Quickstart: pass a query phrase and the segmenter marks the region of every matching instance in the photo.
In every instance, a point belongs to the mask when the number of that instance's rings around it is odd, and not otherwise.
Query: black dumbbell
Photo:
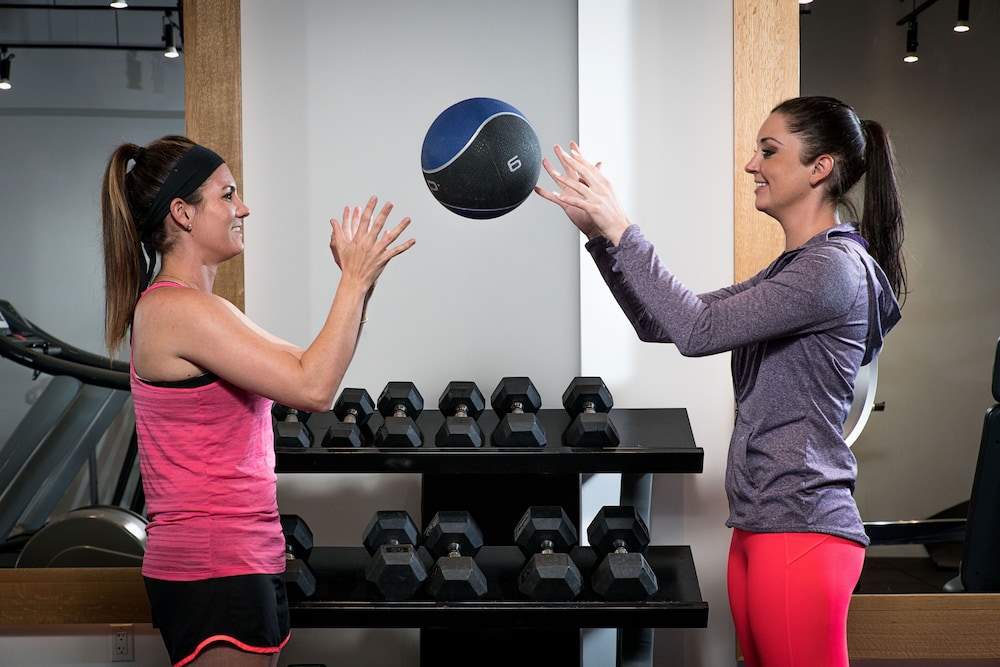
[[[517,377],[509,376],[501,379],[491,396],[491,406],[500,418],[500,422],[493,432],[492,441],[495,446],[544,446],[547,440],[544,430],[535,413],[541,408],[541,398],[536,388],[528,377]]]
[[[613,406],[613,399],[604,381],[599,377],[575,377],[562,395],[563,406],[573,419],[564,433],[564,443],[569,446],[590,447],[617,447],[620,443],[620,437],[617,429],[608,414]]]
[[[568,552],[577,543],[577,531],[563,508],[558,506],[530,506],[522,517],[514,531],[515,542],[530,558],[518,576],[518,587],[522,594],[536,601],[568,601],[574,599],[582,590],[582,575]]]
[[[645,522],[633,506],[605,506],[597,514],[588,528],[588,539],[598,555],[606,554],[592,576],[591,584],[595,593],[609,601],[644,601],[656,593],[658,587],[656,575],[643,553],[650,542],[648,529]]]
[[[368,439],[362,429],[367,423],[375,411],[375,403],[367,391],[362,388],[344,388],[333,407],[333,411],[339,421],[329,427],[321,443],[322,447],[362,447]]]
[[[482,597],[487,592],[487,580],[474,558],[483,544],[483,537],[480,529],[469,513],[464,511],[438,511],[425,529],[423,537],[424,545],[436,559],[427,583],[427,593],[437,600],[468,600]]]
[[[375,447],[421,447],[423,440],[422,432],[415,421],[423,409],[423,399],[413,382],[388,382],[379,398],[377,406],[384,419],[375,436]]]
[[[388,600],[409,600],[428,577],[427,569],[417,550],[420,531],[407,511],[399,510],[380,510],[374,514],[363,534],[364,546],[372,557],[365,569],[366,579],[374,584],[383,597]]]
[[[306,424],[312,413],[301,411],[279,403],[275,403],[272,407],[272,414],[275,419],[274,430],[276,447],[310,447],[314,440],[312,433]]]
[[[291,597],[299,599],[313,596],[316,586],[316,580],[308,564],[308,559],[313,547],[313,534],[301,516],[292,514],[281,514],[280,519],[286,545],[286,569],[282,576]]]
[[[485,408],[485,398],[475,382],[463,381],[450,381],[439,399],[439,408],[446,419],[437,432],[435,439],[435,445],[443,447],[482,447],[484,440],[483,433],[477,421]]]

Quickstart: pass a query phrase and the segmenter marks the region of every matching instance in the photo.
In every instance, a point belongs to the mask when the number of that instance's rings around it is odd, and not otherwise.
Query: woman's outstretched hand
[[[393,245],[412,220],[405,216],[394,228],[382,232],[394,205],[387,201],[375,216],[378,198],[372,195],[364,208],[345,206],[342,221],[330,219],[331,231],[330,247],[334,258],[346,280],[357,280],[367,289],[373,286],[390,260],[413,246],[416,241],[412,239]]]
[[[549,191],[537,185],[534,189],[536,193],[560,206],[577,228],[591,240],[601,236],[610,240],[613,245],[617,245],[623,233],[631,223],[618,201],[611,183],[600,171],[600,163],[591,163],[583,157],[579,147],[575,142],[570,142],[570,153],[565,152],[560,145],[555,145],[555,152],[564,172],[558,172],[547,158],[542,158],[542,166],[559,187],[559,191]]]

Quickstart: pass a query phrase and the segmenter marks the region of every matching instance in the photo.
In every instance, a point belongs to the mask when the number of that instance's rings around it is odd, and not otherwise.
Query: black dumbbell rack
[[[645,554],[657,576],[659,591],[649,600],[635,603],[605,602],[589,590],[589,577],[601,559],[590,547],[577,547],[571,552],[588,585],[574,602],[544,603],[531,601],[518,592],[516,580],[526,558],[514,544],[513,529],[528,505],[562,505],[583,537],[587,526],[580,523],[582,475],[603,472],[642,473],[700,473],[703,469],[703,450],[696,446],[685,408],[615,409],[610,414],[622,437],[619,447],[594,449],[566,447],[561,438],[571,418],[563,409],[543,409],[537,413],[549,440],[543,448],[437,448],[432,441],[444,418],[438,411],[424,411],[417,419],[426,443],[420,448],[327,448],[280,449],[276,452],[278,473],[339,473],[350,472],[417,473],[422,474],[422,525],[438,510],[469,510],[483,531],[485,545],[476,558],[488,581],[488,593],[480,600],[443,603],[418,594],[413,600],[394,602],[380,600],[363,575],[369,556],[364,547],[315,547],[308,562],[317,579],[317,593],[309,599],[293,602],[291,610],[293,627],[376,627],[421,628],[421,663],[430,665],[454,655],[488,657],[492,664],[520,664],[531,645],[531,663],[580,664],[580,628],[707,627],[708,605],[702,598],[690,546],[650,546]],[[330,413],[312,415],[309,425],[319,443],[326,428],[337,419]],[[478,419],[487,439],[500,420],[489,410]],[[379,426],[381,418],[376,413],[366,427],[373,432]]]

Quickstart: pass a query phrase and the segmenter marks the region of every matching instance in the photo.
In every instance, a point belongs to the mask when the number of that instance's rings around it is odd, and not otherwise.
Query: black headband
[[[142,226],[143,236],[150,235],[155,226],[162,222],[169,211],[170,203],[176,198],[184,199],[194,193],[224,161],[219,155],[209,149],[199,145],[194,145],[182,156],[167,177],[157,194]]]
[[[146,287],[151,279],[155,263],[155,250],[153,249],[152,232],[163,220],[169,211],[170,203],[177,198],[185,199],[196,191],[224,161],[219,155],[207,148],[196,144],[183,155],[168,175],[155,197],[150,209],[139,230],[141,243],[145,254],[140,256],[142,273],[144,279],[140,291]]]

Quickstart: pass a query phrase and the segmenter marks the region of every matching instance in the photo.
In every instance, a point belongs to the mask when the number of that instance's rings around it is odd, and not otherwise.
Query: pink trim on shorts
[[[190,655],[178,662],[174,663],[173,667],[182,667],[188,664],[197,658],[202,651],[210,644],[218,642],[222,642],[230,644],[241,650],[252,653],[263,654],[271,654],[280,652],[291,638],[289,632],[279,646],[275,647],[261,647],[248,645],[228,635],[217,635],[209,637],[202,641]]]

